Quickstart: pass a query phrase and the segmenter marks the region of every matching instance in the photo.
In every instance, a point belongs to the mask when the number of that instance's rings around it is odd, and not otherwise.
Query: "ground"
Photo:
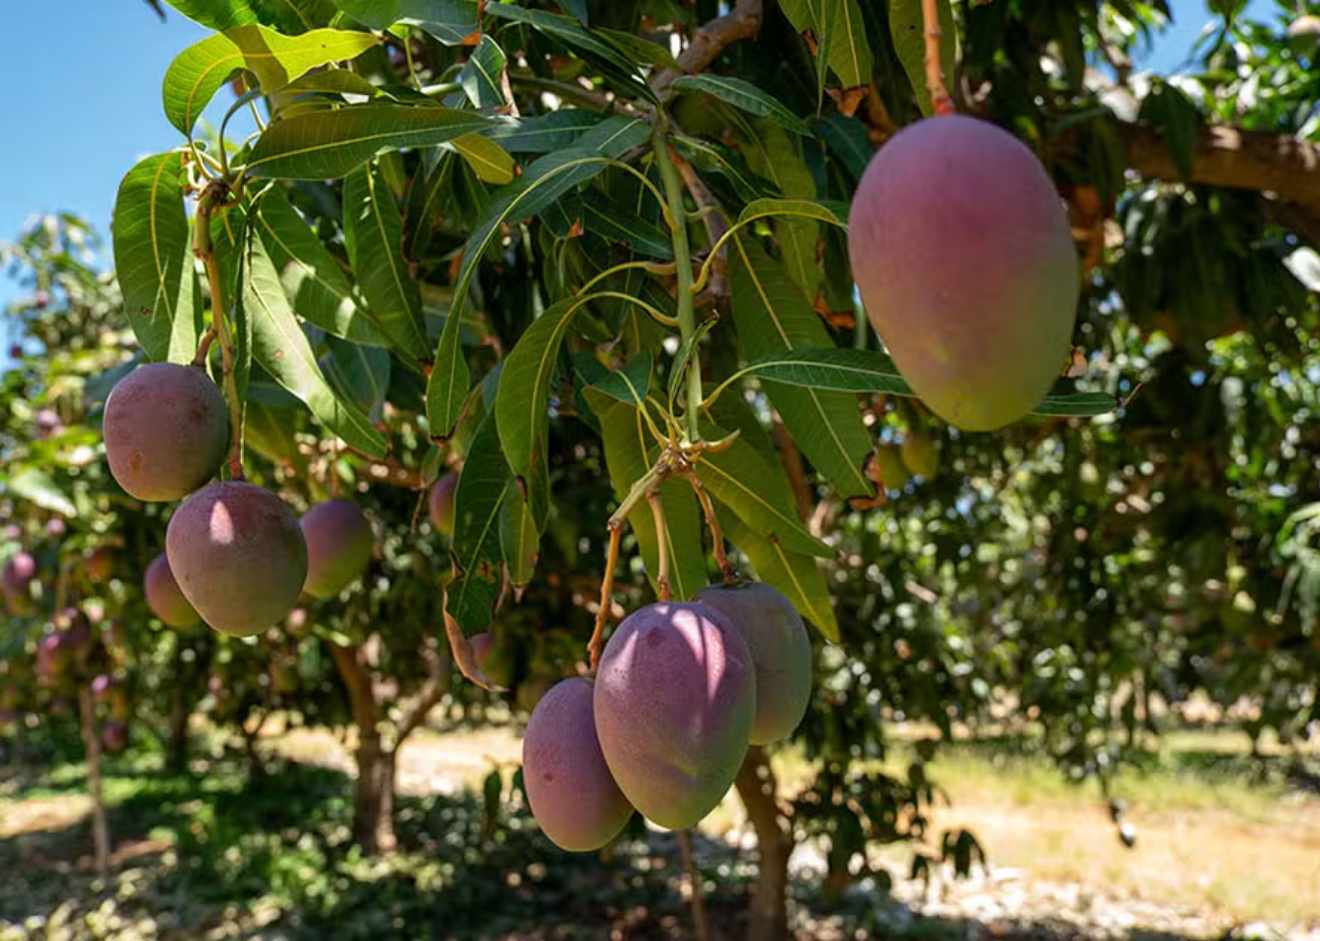
[[[501,768],[507,797],[518,758],[518,739],[510,727],[420,733],[404,750],[400,776],[402,853],[385,863],[360,858],[348,840],[350,753],[328,731],[282,730],[277,723],[262,743],[268,773],[251,781],[246,763],[211,737],[212,755],[196,758],[191,775],[167,776],[149,752],[112,760],[107,785],[116,845],[113,875],[103,884],[89,872],[83,768],[71,762],[37,774],[0,766],[0,941],[34,938],[194,938],[435,937],[534,939],[686,937],[690,920],[678,892],[677,850],[667,833],[640,833],[607,859],[556,853],[522,815],[490,820],[477,791],[491,769]],[[940,872],[929,884],[905,880],[910,850],[879,852],[870,863],[894,877],[892,896],[863,879],[828,913],[816,889],[824,862],[815,846],[801,846],[792,860],[795,925],[803,938],[1200,938],[1243,937],[1320,939],[1320,803],[1313,752],[1295,755],[1276,748],[1253,759],[1233,732],[1175,732],[1142,770],[1124,773],[1113,784],[1137,836],[1134,848],[1123,847],[1096,785],[1074,785],[1008,738],[947,748],[932,770],[951,800],[937,812],[936,827],[968,826],[985,845],[990,864],[963,881]],[[754,873],[736,847],[749,838],[732,799],[705,823],[696,847],[720,937],[737,937],[746,883]],[[775,761],[788,786],[803,773],[800,758],[785,751]]]

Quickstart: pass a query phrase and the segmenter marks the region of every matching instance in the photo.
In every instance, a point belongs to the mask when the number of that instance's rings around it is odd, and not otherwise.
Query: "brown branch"
[[[1320,234],[1320,146],[1292,136],[1249,131],[1225,126],[1215,126],[1202,130],[1193,150],[1190,183],[1273,193],[1281,207],[1289,207],[1288,213],[1278,219],[1315,242]],[[1174,182],[1184,180],[1174,159],[1168,142],[1154,129],[1138,124],[1119,122],[1117,126],[1126,150],[1129,166],[1141,176]]]
[[[379,715],[370,674],[362,659],[362,651],[360,646],[346,646],[330,641],[329,645],[330,651],[347,689],[352,712],[359,726],[373,728],[378,724]]]
[[[429,644],[423,649],[423,655],[428,662],[429,667],[428,678],[416,700],[399,724],[394,744],[396,750],[423,722],[447,691],[449,684],[448,661],[435,650],[433,645]]]
[[[954,113],[953,103],[945,84],[941,59],[941,47],[942,31],[938,11],[938,0],[922,0],[922,8],[924,32],[924,63],[927,89],[929,94],[933,113],[937,115]]]
[[[703,71],[730,45],[741,40],[754,37],[760,32],[763,16],[763,0],[737,0],[735,6],[728,14],[709,21],[694,33],[686,49],[677,57],[678,71],[668,69],[656,75],[652,82],[652,88],[658,93],[664,92],[681,73],[691,74]]]

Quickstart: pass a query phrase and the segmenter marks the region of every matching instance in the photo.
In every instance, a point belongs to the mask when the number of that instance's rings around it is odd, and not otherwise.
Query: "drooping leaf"
[[[199,297],[192,257],[190,225],[185,214],[181,181],[182,155],[176,151],[145,158],[131,169],[121,182],[114,209],[112,228],[116,274],[122,291],[125,313],[137,339],[150,359],[184,363],[191,361],[201,331]]]
[[[510,480],[507,485],[508,492],[501,508],[500,523],[500,542],[503,556],[512,584],[517,588],[522,588],[531,581],[539,555],[540,531],[516,480]]]
[[[739,233],[728,242],[733,314],[741,353],[749,361],[795,349],[818,349],[831,345],[829,335],[802,293],[792,285],[782,264],[769,257],[756,243]],[[858,400],[852,394],[776,385],[766,390],[801,451],[844,498],[871,493],[871,486],[863,472],[864,461],[872,446],[871,437],[862,422]]]
[[[635,61],[656,67],[678,69],[679,65],[667,48],[660,44],[643,38],[633,33],[598,26],[594,31],[631,57]]]
[[[233,343],[233,371],[240,404],[240,429],[246,420],[246,407],[253,360],[253,340],[251,319],[246,308],[243,287],[249,240],[248,213],[244,204],[238,203],[219,208],[212,214],[210,229],[211,250],[219,272],[220,298],[212,297],[212,318],[219,310],[230,325]]]
[[[717,515],[726,536],[746,555],[752,566],[757,579],[770,585],[785,595],[801,615],[818,629],[825,638],[834,643],[840,643],[840,633],[825,575],[814,557],[787,551],[780,545],[759,535],[739,519],[735,513],[723,508],[717,508]]]
[[[352,59],[377,43],[375,37],[363,32],[327,29],[317,29],[295,36],[287,36],[260,25],[240,25],[204,39],[178,54],[167,69],[162,86],[163,103],[166,116],[183,134],[190,135],[195,122],[214,95],[236,69],[242,68],[254,73],[263,91],[274,91],[314,68],[331,62]]]
[[[596,236],[628,246],[633,252],[668,262],[673,256],[672,241],[667,233],[641,216],[636,210],[611,199],[598,189],[589,189],[583,193],[576,206],[580,211],[580,220],[587,231]]]
[[[488,119],[474,112],[427,106],[414,107],[382,103],[367,103],[334,110],[300,114],[272,123],[257,141],[249,157],[247,169],[253,176],[321,180],[342,177],[381,150],[441,144],[487,126]]]
[[[280,90],[283,95],[291,95],[311,93],[322,93],[346,95],[357,95],[371,98],[381,93],[381,89],[359,74],[346,68],[329,68],[309,73],[287,84]]]
[[[514,161],[510,154],[489,138],[475,133],[470,133],[457,138],[446,145],[458,153],[478,177],[482,181],[500,185],[507,184],[514,179]]]
[[[738,223],[747,223],[756,219],[770,217],[798,218],[823,222],[840,227],[846,227],[846,204],[828,201],[821,201],[810,198],[765,198],[752,201],[746,205],[738,217]]]
[[[446,45],[462,45],[479,30],[477,0],[334,0],[335,5],[345,13],[373,29],[382,30],[396,24],[416,26]]]
[[[1139,113],[1139,118],[1155,127],[1167,143],[1180,175],[1185,179],[1191,176],[1194,160],[1194,150],[1203,119],[1195,104],[1180,88],[1166,81],[1158,81],[1142,101]]]
[[[507,105],[501,83],[501,74],[507,66],[507,59],[502,49],[489,35],[483,35],[459,73],[458,80],[472,105],[479,109],[495,108]]]
[[[382,420],[382,410],[389,386],[390,368],[390,356],[386,350],[349,343],[330,336],[327,340],[328,351],[320,360],[324,374],[341,397],[355,404],[374,422]]]
[[[31,502],[43,509],[61,514],[71,518],[77,516],[77,507],[46,472],[35,467],[25,466],[18,468],[10,468],[6,481],[6,488],[15,495]]]
[[[676,135],[672,138],[678,152],[700,169],[723,177],[742,201],[748,202],[767,197],[777,197],[782,195],[774,184],[753,172],[742,155],[720,144],[686,135]]]
[[[933,112],[925,71],[925,32],[921,0],[890,0],[889,23],[894,47],[912,86],[916,100],[923,114],[929,115]],[[941,36],[940,43],[940,58],[946,87],[953,87],[957,57],[957,31],[950,0],[938,0]]]
[[[499,589],[499,569],[503,559],[500,541],[500,523],[502,508],[508,497],[512,481],[509,467],[502,454],[494,416],[488,415],[479,427],[468,451],[455,494],[455,526],[451,552],[456,572],[455,580],[448,588],[448,610],[467,634],[475,633],[489,624]]]
[[[347,275],[319,238],[293,207],[281,187],[272,187],[257,201],[251,220],[269,256],[282,269],[281,280],[296,311],[306,320],[333,335],[355,343],[384,347],[388,341],[357,302]]]
[[[780,7],[798,32],[811,32],[816,38],[819,81],[823,84],[825,69],[834,72],[844,88],[853,88],[871,83],[873,60],[858,0],[783,0]]]
[[[419,289],[402,256],[403,232],[401,215],[394,198],[373,165],[367,164],[351,172],[344,183],[343,206],[344,238],[350,262],[375,323],[406,362],[415,364],[426,355],[428,344],[424,327]]]
[[[794,496],[782,467],[767,461],[751,444],[735,438],[726,448],[716,452],[707,452],[697,465],[697,475],[713,497],[728,507],[754,531],[764,538],[774,541],[789,551],[825,558],[833,556],[833,550],[810,534],[798,520]],[[703,421],[703,433],[710,441],[725,437],[729,433]]]
[[[815,122],[814,127],[818,136],[824,141],[829,149],[846,168],[856,182],[860,180],[874,153],[875,148],[870,142],[866,125],[856,118],[834,113]]]
[[[715,325],[715,321],[707,319],[701,322],[689,337],[682,341],[671,365],[669,382],[667,392],[667,400],[670,410],[673,411],[675,402],[679,397],[679,392],[686,380],[686,375],[690,365],[697,353],[700,342]]]
[[[548,153],[572,147],[581,135],[600,124],[607,116],[597,112],[580,109],[565,108],[541,115],[521,118],[502,118],[495,121],[482,133],[511,153]]]
[[[278,383],[305,403],[318,421],[354,448],[372,457],[384,457],[387,446],[385,439],[360,408],[335,393],[322,372],[307,338],[288,303],[277,273],[259,239],[250,244],[242,302],[252,325],[253,357]]]
[[[653,367],[653,356],[648,350],[635,355],[621,370],[611,370],[603,369],[600,375],[589,380],[589,385],[612,398],[634,406],[640,406],[650,391]]]
[[[234,26],[258,23],[271,27],[287,34],[297,34],[327,24],[334,11],[334,6],[327,0],[166,0],[176,9],[194,21],[214,30],[221,31]]]
[[[645,475],[659,455],[659,447],[647,432],[638,409],[610,398],[593,388],[587,388],[583,394],[600,423],[606,462],[616,497],[621,500],[627,495],[633,483]],[[670,479],[661,486],[660,495],[667,527],[666,542],[669,552],[669,575],[673,595],[680,600],[690,599],[707,584],[708,578],[703,541],[700,509],[690,485],[682,480]],[[644,500],[628,517],[629,525],[636,536],[648,576],[653,582],[658,572],[658,546],[653,514]]]
[[[462,263],[455,283],[450,315],[439,341],[427,390],[427,412],[432,434],[447,435],[459,415],[470,384],[470,374],[462,353],[459,331],[459,318],[467,303],[467,293],[481,258],[496,240],[504,222],[535,214],[573,187],[585,182],[600,172],[613,157],[644,142],[649,136],[649,127],[641,119],[618,117],[603,122],[579,138],[579,147],[546,156],[535,161],[517,181],[502,189],[486,208],[486,213],[469,237],[464,249]],[[532,499],[533,510],[539,507]]]
[[[810,127],[785,105],[755,85],[745,80],[727,76],[706,73],[680,76],[670,86],[679,91],[703,92],[751,114],[769,119],[789,131],[805,136],[810,134]]]

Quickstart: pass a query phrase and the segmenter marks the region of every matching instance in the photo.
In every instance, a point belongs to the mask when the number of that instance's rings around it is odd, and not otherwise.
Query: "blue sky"
[[[161,23],[143,0],[50,0],[26,5],[22,29],[0,30],[0,85],[11,92],[0,114],[0,241],[12,239],[31,214],[66,209],[86,217],[106,238],[118,180],[140,156],[175,146],[181,139],[160,112],[160,80],[173,55],[208,32],[167,7],[167,22]],[[1204,0],[1173,0],[1175,22],[1146,64],[1161,71],[1178,66],[1209,17]],[[1274,16],[1273,0],[1251,0],[1247,13],[1261,17]],[[0,310],[15,293],[9,281],[0,275]]]

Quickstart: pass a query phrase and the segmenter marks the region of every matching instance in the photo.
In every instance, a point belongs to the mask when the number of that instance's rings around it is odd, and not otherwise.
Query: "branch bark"
[[[680,71],[670,69],[660,73],[652,80],[652,87],[658,93],[665,91],[674,80],[683,74],[691,74],[703,71],[731,44],[755,36],[759,33],[763,18],[763,0],[739,0],[729,13],[708,22],[694,33],[687,47],[676,59]]]
[[[1292,211],[1279,219],[1315,242],[1320,234],[1320,146],[1292,136],[1249,131],[1226,126],[1216,126],[1203,129],[1194,147],[1190,183],[1274,193],[1282,208],[1287,207]],[[1183,180],[1166,139],[1153,129],[1133,123],[1119,123],[1117,127],[1126,149],[1129,167],[1141,176],[1174,182]]]

